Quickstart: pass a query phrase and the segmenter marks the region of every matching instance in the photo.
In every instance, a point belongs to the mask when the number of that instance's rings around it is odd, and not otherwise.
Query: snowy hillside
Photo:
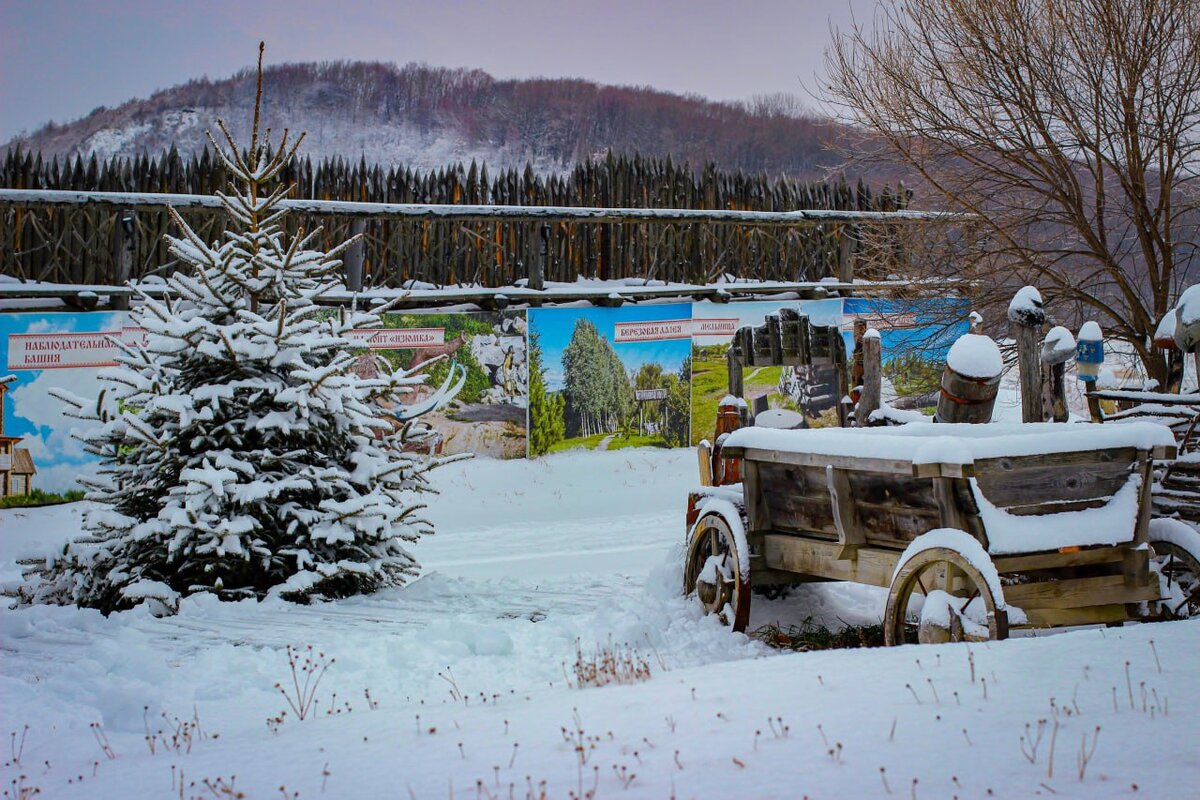
[[[37,786],[45,797],[218,797],[230,785],[247,797],[442,798],[692,797],[863,798],[1194,797],[1200,769],[1191,731],[1200,685],[1192,660],[1200,645],[1200,623],[1187,622],[1080,631],[983,645],[954,645],[782,655],[722,628],[679,596],[683,500],[696,466],[690,450],[564,454],[534,461],[471,461],[445,467],[431,512],[440,532],[413,548],[427,569],[419,581],[378,595],[304,607],[275,602],[214,603],[197,595],[174,618],[156,619],[139,610],[106,617],[62,606],[0,611],[0,699],[6,734],[15,733],[0,779],[5,790]],[[880,615],[881,589],[815,583],[782,602],[756,598],[752,627],[770,621],[864,622]],[[80,508],[0,511],[0,580],[13,578],[16,556],[47,553],[77,530]],[[575,688],[575,654],[625,642],[650,678],[626,687]],[[275,683],[293,692],[286,648],[290,643],[334,659],[319,683],[308,719],[297,720]]]
[[[613,152],[673,157],[697,165],[712,161],[722,167],[819,178],[838,161],[824,145],[845,132],[830,122],[804,116],[795,97],[769,97],[746,104],[724,104],[642,88],[604,86],[573,79],[496,80],[482,71],[354,62],[276,65],[265,70],[266,122],[274,128],[308,132],[304,153],[315,161],[328,157],[426,170],[473,159],[497,168],[523,168],[528,161],[541,173],[564,171],[577,162]],[[194,80],[111,109],[101,107],[70,124],[51,124],[0,147],[0,153],[14,145],[61,158],[155,155],[174,146],[184,154],[201,151],[218,118],[228,121],[236,141],[248,141],[254,90],[253,73],[244,71],[226,80]]]

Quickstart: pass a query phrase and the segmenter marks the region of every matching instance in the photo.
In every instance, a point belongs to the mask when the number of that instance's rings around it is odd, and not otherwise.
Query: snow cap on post
[[[1076,351],[1076,342],[1074,337],[1068,329],[1062,326],[1055,326],[1045,336],[1041,351],[1041,359],[1044,364],[1055,365],[1065,363]]]
[[[1176,305],[1175,309],[1176,323],[1175,321],[1174,340],[1182,352],[1192,352],[1200,343],[1200,284],[1196,284],[1184,291]]]
[[[1039,327],[1047,321],[1040,292],[1034,286],[1025,286],[1016,292],[1011,301],[1007,312],[1007,316],[1010,322],[1030,327]]]
[[[969,332],[975,334],[983,333],[982,332],[983,317],[977,311],[971,311],[968,317],[969,323]]]
[[[968,333],[959,337],[951,347],[947,355],[947,365],[955,372],[964,377],[985,380],[994,378],[1000,375],[1003,369],[1003,361],[999,348],[989,336]]]
[[[863,334],[863,338],[865,339],[869,338],[874,339],[881,339],[881,334],[876,328],[868,327]]]
[[[1176,309],[1172,307],[1163,317],[1160,321],[1153,337],[1153,345],[1157,348],[1167,350],[1174,350],[1178,347],[1175,340],[1175,334],[1177,318]]]
[[[1076,352],[1077,373],[1079,380],[1088,383],[1093,383],[1097,380],[1100,366],[1104,361],[1103,336],[1099,325],[1093,321],[1087,321],[1080,327]]]

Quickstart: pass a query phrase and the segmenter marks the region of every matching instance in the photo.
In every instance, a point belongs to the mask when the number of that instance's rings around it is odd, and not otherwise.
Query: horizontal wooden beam
[[[378,203],[297,199],[285,199],[280,204],[281,208],[314,215],[391,219],[477,221],[481,220],[522,221],[570,220],[609,223],[655,222],[662,223],[722,223],[760,225],[801,226],[829,223],[961,223],[974,219],[973,215],[952,212],[918,211],[878,212],[874,211],[808,210],[777,212],[719,209],[615,208],[560,206],[474,205],[393,203]],[[171,206],[178,210],[219,211],[224,207],[216,196],[158,193],[95,192],[55,190],[0,189],[0,207],[90,206],[152,211]]]
[[[1049,608],[1062,609],[1117,603],[1131,603],[1161,599],[1155,580],[1143,585],[1128,586],[1126,577],[1121,574],[1086,578],[1065,579],[1008,585],[1003,589],[1006,602],[1026,610],[1037,608],[1045,609]]]
[[[826,542],[807,537],[769,533],[762,535],[763,562],[768,568],[826,579],[855,582],[885,587],[889,586],[901,552],[871,547],[859,547],[854,559],[841,559],[842,545],[836,541]]]
[[[519,304],[541,305],[585,301],[601,306],[648,300],[677,299],[681,301],[708,300],[721,303],[789,296],[810,299],[843,296],[889,296],[912,288],[912,284],[902,281],[857,281],[853,283],[827,281],[823,282],[752,282],[705,285],[680,284],[619,286],[607,285],[558,285],[539,290],[520,286],[492,288],[460,287],[425,289],[375,289],[356,293],[343,290],[329,291],[316,300],[325,305],[371,304],[393,301],[395,309],[418,308],[471,303],[484,307],[498,307]],[[132,297],[140,292],[152,297],[161,297],[171,292],[166,284],[139,284],[135,286],[90,285],[0,282],[0,299],[61,299],[71,301],[82,296]],[[942,288],[953,290],[953,286],[949,284]]]

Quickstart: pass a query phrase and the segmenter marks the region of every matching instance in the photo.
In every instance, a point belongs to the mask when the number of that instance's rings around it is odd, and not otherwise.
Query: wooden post
[[[1045,407],[1049,410],[1051,419],[1056,422],[1066,422],[1069,418],[1065,389],[1065,365],[1076,353],[1076,342],[1068,329],[1057,325],[1048,332],[1041,348],[1040,358],[1043,365],[1043,383]]]
[[[347,289],[352,292],[361,292],[363,288],[364,243],[366,220],[361,218],[356,218],[351,223],[350,232],[352,237],[357,236],[358,240],[347,250],[343,261],[343,265]]]
[[[862,341],[867,329],[866,321],[861,318],[856,318],[853,325],[853,338],[854,346],[852,368],[850,381],[852,397],[855,388],[861,386],[864,380],[864,357],[862,347]]]
[[[862,391],[857,405],[856,416],[858,427],[865,427],[869,425],[870,414],[881,407],[881,338],[876,330],[866,332],[861,341],[861,350],[863,374],[862,381]]]
[[[744,395],[742,362],[735,344],[732,342],[727,352],[728,394],[740,398]]]
[[[1050,421],[1059,422],[1068,422],[1069,416],[1065,393],[1065,363],[1057,364],[1043,364],[1042,368],[1043,408]]]
[[[840,282],[851,283],[854,279],[854,262],[856,249],[857,227],[849,224],[842,224],[839,229],[838,278]]]
[[[1016,343],[1020,376],[1020,386],[1023,422],[1041,422],[1045,419],[1042,398],[1040,350],[1041,329],[1047,320],[1040,295],[1034,287],[1027,286],[1017,292],[1009,306],[1007,315],[1011,324],[1010,329]]]
[[[1094,384],[1086,384],[1085,389],[1085,396],[1091,421],[1095,423],[1099,423],[1103,421],[1103,414],[1100,406],[1099,399],[1092,394]]]
[[[1012,332],[1016,342],[1020,375],[1020,387],[1023,422],[1040,422],[1044,420],[1041,385],[1041,373],[1039,357],[1039,345],[1040,331],[1035,327],[1015,322],[1012,326]]]
[[[529,272],[527,286],[531,289],[540,290],[544,289],[544,280],[548,261],[549,243],[551,232],[551,227],[548,223],[540,226],[540,239],[541,243],[538,258],[534,260],[533,264]]]
[[[136,223],[135,212],[126,208],[117,215],[117,223],[114,227],[114,252],[115,268],[114,283],[120,286],[124,285],[131,279],[136,246]],[[128,295],[119,295],[112,298],[112,307],[116,310],[128,310],[130,299]]]

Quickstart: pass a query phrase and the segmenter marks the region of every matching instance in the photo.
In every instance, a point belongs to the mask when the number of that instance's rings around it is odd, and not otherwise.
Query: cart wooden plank
[[[1129,552],[1128,547],[1099,547],[1087,549],[1073,550],[1065,552],[1058,551],[1030,554],[994,556],[992,561],[1001,575],[1051,569],[1060,569],[1066,567],[1090,566],[1099,564],[1123,561]]]
[[[1005,601],[1018,607],[1065,609],[1114,603],[1130,603],[1160,599],[1158,588],[1152,580],[1128,587],[1126,576],[1121,574],[1084,578],[1062,579],[1010,585],[1004,587]]]
[[[828,542],[783,534],[767,534],[762,537],[762,550],[764,562],[775,568],[791,572],[833,580],[850,581],[884,587],[888,587],[902,551],[890,551],[877,548],[859,548],[856,559],[838,559],[842,545],[835,541]]]

